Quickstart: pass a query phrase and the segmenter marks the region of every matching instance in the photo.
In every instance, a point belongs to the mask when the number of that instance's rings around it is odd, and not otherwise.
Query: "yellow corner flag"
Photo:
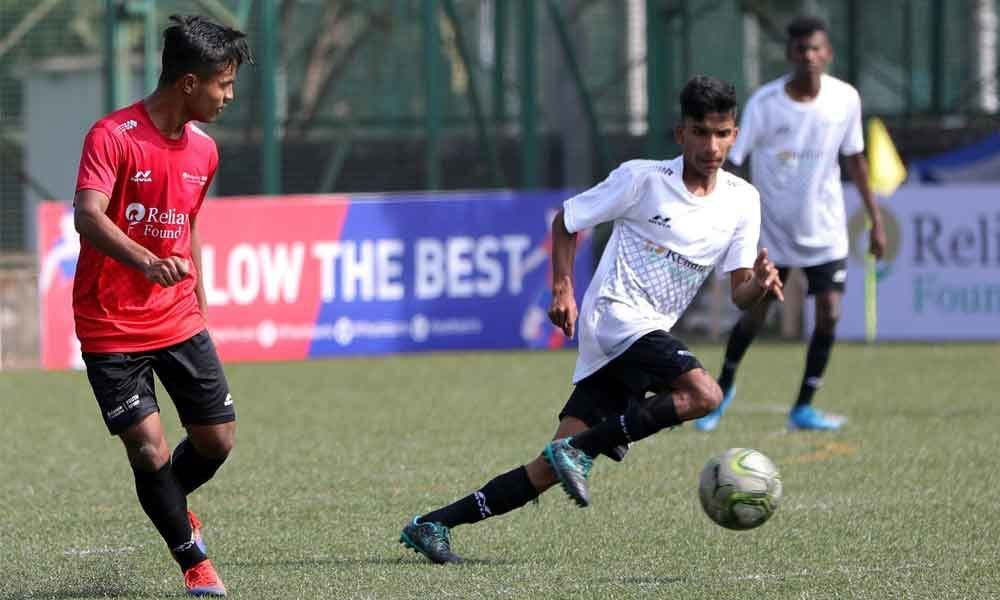
[[[869,184],[873,192],[884,197],[891,196],[906,178],[907,172],[898,154],[890,136],[883,122],[878,118],[873,117],[868,120],[867,129],[868,147]]]
[[[880,119],[872,117],[867,122],[869,185],[875,194],[885,197],[891,196],[907,177],[907,172],[884,124]],[[865,323],[866,341],[870,343],[875,340],[877,331],[877,276],[876,259],[871,253],[866,253],[865,266]],[[870,221],[866,220],[870,228]]]

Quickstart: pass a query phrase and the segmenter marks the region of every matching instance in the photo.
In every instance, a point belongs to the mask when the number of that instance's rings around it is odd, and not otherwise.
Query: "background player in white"
[[[791,73],[767,84],[752,95],[741,118],[740,135],[728,157],[731,162],[740,166],[749,153],[752,183],[760,190],[763,214],[760,244],[768,248],[784,282],[791,267],[802,267],[808,280],[808,294],[815,296],[816,322],[808,350],[805,369],[796,403],[789,414],[788,428],[829,430],[839,428],[847,419],[815,410],[811,404],[830,357],[845,284],[848,241],[839,158],[843,155],[848,171],[860,193],[871,221],[870,251],[880,259],[886,243],[879,207],[868,185],[859,94],[851,85],[824,73],[834,55],[823,20],[812,17],[799,17],[788,25],[787,57],[793,68]],[[719,383],[725,395],[717,410],[695,422],[695,428],[706,431],[716,429],[723,411],[735,395],[734,377],[740,361],[765,320],[771,303],[766,300],[745,311],[729,337]]]
[[[668,333],[715,266],[731,274],[732,300],[741,307],[749,307],[771,294],[782,299],[780,278],[765,249],[757,253],[760,220],[759,195],[752,185],[720,169],[737,135],[734,87],[715,78],[701,76],[689,81],[680,94],[682,121],[674,132],[684,155],[668,161],[636,160],[624,163],[601,184],[566,201],[552,223],[553,298],[548,316],[569,338],[575,334],[578,314],[572,277],[578,232],[604,222],[613,221],[613,231],[579,313],[579,357],[573,377],[575,389],[560,414],[555,440],[546,446],[542,456],[497,477],[477,491],[449,505],[412,519],[404,528],[399,541],[437,563],[456,562],[460,559],[451,551],[449,529],[518,509],[558,482],[581,506],[590,503],[585,480],[598,453],[621,461],[629,443],[710,412],[723,398],[720,388],[683,343]]]

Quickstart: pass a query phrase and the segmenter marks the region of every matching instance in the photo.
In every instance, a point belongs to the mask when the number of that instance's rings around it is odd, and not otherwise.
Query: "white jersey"
[[[819,95],[810,102],[796,102],[784,91],[789,76],[767,83],[752,95],[742,115],[739,134],[728,159],[739,166],[751,154],[751,179],[761,194],[763,214],[761,245],[768,248],[770,258],[779,266],[812,266],[844,258],[848,255],[848,239],[838,154],[853,155],[864,151],[860,96],[852,86],[832,76],[822,75]]]
[[[573,378],[574,384],[601,368],[641,337],[655,330],[670,331],[716,264],[725,272],[752,267],[756,256],[760,222],[759,195],[752,185],[720,169],[713,193],[699,197],[689,192],[682,179],[683,157],[667,161],[635,160],[623,163],[600,184],[564,202],[564,220],[567,231],[574,232],[613,220],[613,230],[597,269],[582,301],[578,329],[579,355]]]

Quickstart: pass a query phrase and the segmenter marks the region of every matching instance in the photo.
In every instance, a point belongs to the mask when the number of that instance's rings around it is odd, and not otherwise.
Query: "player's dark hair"
[[[735,89],[733,85],[715,77],[704,75],[700,75],[690,79],[680,92],[681,117],[701,121],[710,113],[732,113],[735,119],[737,108]]]
[[[217,24],[199,16],[185,16],[173,15],[169,17],[171,23],[164,31],[164,48],[162,54],[162,67],[159,81],[160,85],[169,85],[187,73],[193,73],[203,78],[207,78],[233,64],[238,69],[243,63],[254,64],[247,42],[245,33],[230,27]]]
[[[817,17],[804,15],[797,17],[790,22],[786,28],[787,39],[789,43],[794,40],[811,35],[817,32],[829,33],[825,21]]]

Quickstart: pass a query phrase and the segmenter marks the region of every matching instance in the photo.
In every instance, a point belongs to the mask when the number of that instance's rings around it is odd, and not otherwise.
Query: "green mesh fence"
[[[976,0],[653,0],[631,3],[626,0],[561,0],[551,3],[562,20],[582,79],[582,88],[572,80],[548,0],[534,0],[538,35],[533,56],[539,83],[535,103],[541,136],[560,136],[588,130],[579,99],[587,96],[602,137],[620,140],[607,151],[608,163],[627,158],[643,145],[645,105],[634,97],[645,79],[633,78],[646,65],[645,42],[636,47],[635,32],[644,33],[646,17],[661,20],[665,58],[661,80],[667,105],[649,108],[673,118],[673,100],[684,81],[695,73],[712,73],[735,82],[741,95],[785,71],[783,28],[789,18],[806,10],[827,18],[837,55],[832,72],[857,84],[868,112],[890,115],[971,114],[981,110],[977,98],[986,81],[972,68],[977,50],[970,38],[970,19]],[[343,165],[357,156],[365,140],[419,144],[425,133],[424,0],[194,0],[110,3],[133,12],[152,5],[157,30],[163,29],[170,13],[199,13],[240,23],[259,50],[259,4],[277,1],[278,70],[272,75],[253,68],[242,72],[235,104],[211,130],[221,144],[251,148],[260,141],[262,76],[276,87],[282,143],[287,146],[285,188],[301,192],[341,188]],[[87,58],[99,65],[104,53],[106,0],[0,0],[0,250],[24,250],[31,236],[25,234],[25,198],[58,195],[43,177],[29,175],[25,166],[31,142],[25,132],[26,77],[52,58]],[[435,96],[445,139],[466,138],[473,153],[483,152],[469,88],[474,86],[488,134],[500,147],[503,185],[518,186],[516,159],[520,130],[522,0],[438,0],[440,87]],[[260,166],[250,161],[233,166],[223,193],[256,189]],[[128,41],[139,59],[142,48],[142,19],[125,19]],[[324,148],[323,161],[296,155],[294,145],[312,143]],[[446,185],[495,186],[484,168],[481,180],[444,177]],[[349,188],[379,190],[377,177]],[[75,111],[79,98],[65,96],[65,111]],[[497,19],[502,19],[504,38],[496,39]],[[407,184],[411,188],[423,185],[419,178]],[[454,6],[453,20],[445,5]]]

